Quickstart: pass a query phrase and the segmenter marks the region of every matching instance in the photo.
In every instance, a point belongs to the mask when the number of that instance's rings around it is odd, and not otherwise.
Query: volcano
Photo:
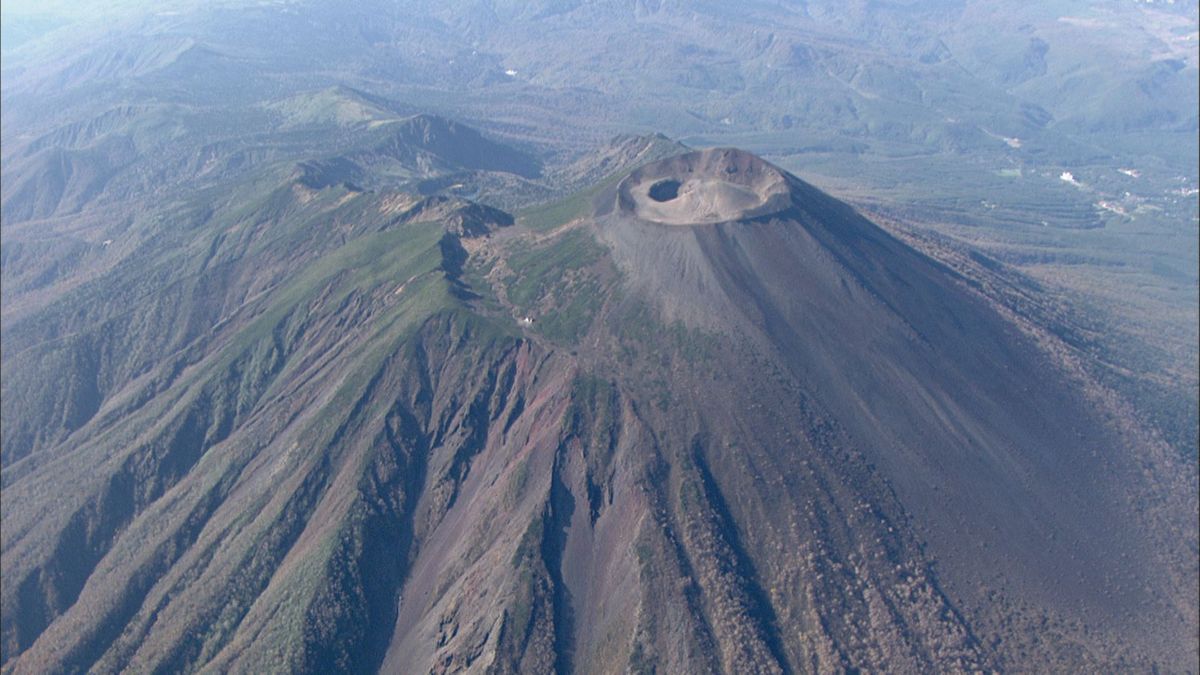
[[[710,148],[627,167],[587,191],[516,217],[455,203],[455,223],[416,197],[324,183],[210,197],[179,245],[148,239],[137,260],[162,274],[195,273],[166,289],[142,287],[137,304],[108,312],[81,286],[41,309],[33,303],[6,325],[6,419],[29,418],[5,433],[3,643],[6,672],[162,670],[457,672],[776,672],[1189,669],[1196,655],[1195,495],[1177,458],[1075,363],[1059,339],[992,294],[988,265],[951,266],[913,248],[841,202],[752,154]],[[45,395],[36,372],[54,362],[74,364],[62,396]],[[145,276],[115,265],[93,283],[126,289]],[[461,213],[487,214],[463,227]]]

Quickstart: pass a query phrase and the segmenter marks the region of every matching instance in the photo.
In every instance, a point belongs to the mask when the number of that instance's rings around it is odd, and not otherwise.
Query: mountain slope
[[[5,326],[3,661],[5,672],[159,670],[474,672],[944,670],[1187,669],[1195,658],[1195,473],[1145,433],[1046,336],[1025,329],[974,280],[918,253],[837,201],[746,152],[712,149],[625,168],[572,199],[522,213],[514,226],[495,209],[277,172],[194,213],[192,224],[137,250],[157,263],[136,273],[118,266],[51,302],[26,294]],[[56,389],[37,376],[52,369],[79,375]],[[97,304],[95,293],[131,300]]]

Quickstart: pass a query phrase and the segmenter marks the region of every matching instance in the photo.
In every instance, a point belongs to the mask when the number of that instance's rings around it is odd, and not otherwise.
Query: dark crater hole
[[[660,202],[664,202],[672,200],[678,197],[679,189],[681,184],[680,181],[669,179],[656,182],[649,189],[649,197],[654,200]]]

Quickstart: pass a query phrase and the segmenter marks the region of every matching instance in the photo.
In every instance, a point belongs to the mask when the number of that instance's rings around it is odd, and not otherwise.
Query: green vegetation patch
[[[603,303],[607,286],[600,267],[607,251],[586,230],[574,229],[555,238],[547,244],[531,246],[511,253],[507,262],[514,275],[507,281],[508,298],[516,308],[533,318],[537,325],[537,330],[551,340],[561,343],[574,343],[587,331]]]
[[[536,231],[545,231],[585,216],[590,212],[593,200],[603,191],[612,188],[631,171],[621,171],[611,175],[598,183],[586,189],[559,200],[523,209],[517,213],[517,220],[519,224]]]

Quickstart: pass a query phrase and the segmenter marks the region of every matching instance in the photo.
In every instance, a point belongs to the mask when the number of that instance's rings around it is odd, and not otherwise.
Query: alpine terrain
[[[972,239],[923,207],[864,182],[845,200],[735,144],[630,130],[604,142],[553,124],[561,111],[586,105],[596,91],[539,80],[552,104],[533,106],[507,80],[464,79],[462,102],[429,84],[405,99],[318,81],[338,69],[384,79],[384,52],[254,41],[254,16],[274,16],[302,36],[307,15],[376,46],[389,43],[385,29],[288,2],[123,18],[97,34],[28,23],[33,36],[5,53],[3,167],[0,673],[346,672],[437,673],[1196,672],[1200,644],[1195,416],[1186,321],[1124,352],[1094,313],[1065,290],[1088,275],[1045,251],[1049,237],[1115,251],[1129,231],[1079,225],[1068,204],[1035,226],[988,220]],[[455,29],[480,39],[476,57],[458,51],[454,73],[488,57],[489,31],[426,8],[411,35]],[[532,19],[494,6],[497,25],[617,13],[610,3],[548,3]],[[1172,262],[1156,268],[1176,295],[1144,291],[1164,306],[1195,290]],[[637,2],[636,20],[673,27],[683,9]],[[506,106],[488,123],[481,101]],[[726,62],[700,50],[695,63]]]

